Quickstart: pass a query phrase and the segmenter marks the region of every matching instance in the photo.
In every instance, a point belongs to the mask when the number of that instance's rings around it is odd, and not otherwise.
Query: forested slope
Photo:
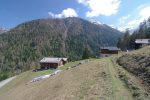
[[[75,60],[80,59],[82,58],[82,54],[85,48],[88,48],[92,55],[94,56],[99,53],[99,47],[102,46],[107,45],[112,46],[117,44],[118,39],[121,35],[121,32],[110,27],[104,24],[97,25],[83,19],[77,18],[65,18],[63,19],[40,19],[27,22],[21,24],[12,29],[4,34],[0,34],[0,68],[1,72],[10,72],[15,74],[21,71],[25,71],[39,66],[39,61],[42,57],[47,56],[67,57],[71,60]]]

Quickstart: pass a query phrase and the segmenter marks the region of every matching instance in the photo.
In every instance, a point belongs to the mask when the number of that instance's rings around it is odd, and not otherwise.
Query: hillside
[[[147,85],[145,86],[148,91],[150,92],[149,89],[150,91],[150,48],[149,46],[144,48],[143,48],[136,51],[135,51],[125,54],[119,58],[117,62],[120,63],[118,64],[124,67],[122,68],[124,68],[128,71],[132,73],[136,76],[140,78],[141,79],[141,83]]]
[[[37,67],[39,67],[39,60],[45,56],[67,57],[71,60],[75,60],[80,59],[82,58],[82,54],[85,47],[89,48],[90,51],[93,56],[97,54],[100,46],[107,45],[108,45],[112,46],[117,44],[118,39],[121,35],[122,34],[118,31],[108,26],[103,24],[97,25],[83,19],[77,18],[65,18],[63,19],[40,19],[27,22],[23,23],[12,29],[5,34],[1,34],[0,37],[0,70],[9,74],[11,73],[16,74],[22,71],[24,71]]]
[[[33,83],[30,83],[26,85],[26,83],[30,81],[32,76],[35,72],[26,72],[20,75],[10,83],[8,84],[0,90],[0,99],[5,100],[20,100],[20,98],[23,100],[74,100],[88,100],[93,99],[91,100],[104,99],[108,100],[112,99],[117,100],[123,99],[121,100],[132,100],[132,96],[128,90],[120,80],[116,77],[115,76],[119,75],[116,73],[116,69],[114,68],[110,59],[96,59],[98,60],[93,60],[77,67],[73,68],[69,70],[65,70],[62,72],[54,76],[44,80]],[[6,95],[10,94],[9,95],[9,96]]]
[[[76,67],[70,68],[69,70],[66,68],[73,66],[77,64],[82,61],[71,62],[66,65],[59,68],[59,69],[64,70],[63,71],[55,75],[43,80],[38,81],[31,83],[30,81],[34,78],[43,75],[52,73],[53,70],[49,70],[36,72],[28,71],[16,76],[16,78],[1,88],[0,89],[0,99],[5,100],[20,100],[20,98],[23,100],[59,100],[59,99],[64,100],[104,100],[149,100],[150,98],[150,92],[148,92],[148,86],[142,83],[141,79],[124,69],[124,67],[120,66],[116,63],[116,61],[122,54],[120,55],[119,53],[119,55],[97,59],[90,59],[88,60]],[[138,51],[134,51],[131,53],[135,53],[135,54],[147,49],[147,48]]]

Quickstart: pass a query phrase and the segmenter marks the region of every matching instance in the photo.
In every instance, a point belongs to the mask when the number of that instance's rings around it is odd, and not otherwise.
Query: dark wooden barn
[[[66,64],[68,59],[66,58],[55,58],[45,57],[40,61],[41,69],[55,69]]]
[[[120,49],[116,47],[101,47],[100,50],[100,55],[101,57],[105,57],[110,56],[114,54],[118,54],[118,53]]]

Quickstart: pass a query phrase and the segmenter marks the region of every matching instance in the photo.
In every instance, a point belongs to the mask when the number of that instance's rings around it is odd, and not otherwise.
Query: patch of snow
[[[92,19],[88,21],[92,22],[91,23],[98,25],[102,25],[104,24],[99,21]]]

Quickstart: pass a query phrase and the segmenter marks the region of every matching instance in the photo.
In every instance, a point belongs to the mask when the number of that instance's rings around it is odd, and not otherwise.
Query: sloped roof
[[[115,47],[102,47],[99,49],[103,49],[114,50],[121,50],[119,48]]]
[[[57,63],[63,59],[61,58],[53,58],[49,57],[45,57],[39,62],[42,63]]]
[[[67,61],[69,59],[67,58],[61,58],[65,61]]]
[[[140,44],[150,44],[150,39],[137,39],[136,38],[135,43]]]

